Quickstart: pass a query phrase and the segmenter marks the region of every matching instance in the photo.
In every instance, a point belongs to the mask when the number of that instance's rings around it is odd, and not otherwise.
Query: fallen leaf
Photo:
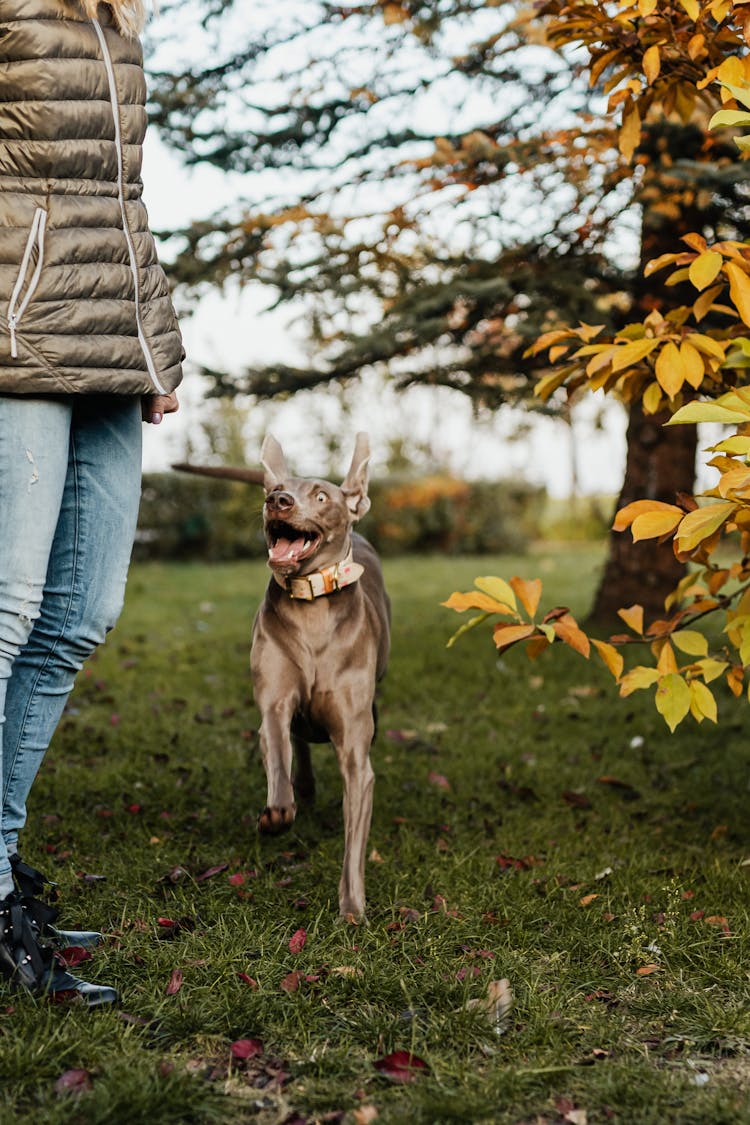
[[[485,1015],[494,1032],[498,1036],[502,1035],[507,1030],[510,1014],[514,1000],[512,988],[508,979],[504,978],[489,982],[486,996],[482,998],[470,999],[465,1006],[465,1010],[472,1011]]]
[[[229,885],[234,886],[240,886],[245,883],[246,879],[246,875],[241,872],[238,872],[233,874],[228,877],[228,881]]]
[[[306,943],[307,937],[307,931],[303,928],[299,928],[292,936],[288,944],[289,951],[295,954],[301,953]]]
[[[353,1110],[351,1115],[354,1125],[369,1125],[378,1118],[379,1114],[378,1108],[371,1104],[361,1106],[357,1109]]]
[[[428,781],[433,785],[444,790],[451,790],[451,785],[447,778],[443,775],[433,771],[428,774]]]
[[[74,1068],[66,1071],[58,1077],[54,1085],[55,1093],[59,1095],[66,1093],[80,1093],[90,1090],[92,1086],[91,1075],[88,1070]]]
[[[183,973],[179,968],[174,970],[171,975],[170,981],[166,989],[166,995],[174,995],[180,991],[183,983]]]
[[[210,867],[194,878],[197,883],[208,879],[226,870],[229,865],[227,862]]]
[[[237,977],[252,988],[257,990],[258,985],[257,981],[245,972],[237,972]]]
[[[234,1060],[245,1060],[263,1053],[264,1048],[263,1043],[258,1039],[241,1039],[231,1043],[230,1050],[231,1055]]]
[[[299,970],[294,970],[287,975],[280,983],[280,988],[287,993],[292,993],[297,991],[303,978],[303,974]]]
[[[376,863],[384,863],[383,859],[379,852],[373,848],[369,856],[369,862]]]
[[[645,976],[650,975],[658,971],[660,967],[658,964],[648,964],[638,968],[636,971],[637,975],[641,976]]]
[[[584,907],[588,905],[600,896],[596,893],[592,893],[584,896],[579,900],[579,904]]]
[[[422,1059],[406,1051],[396,1051],[374,1062],[374,1067],[385,1077],[395,1084],[405,1084],[415,1082],[420,1074],[428,1070],[426,1062]]]
[[[583,794],[570,790],[566,790],[561,795],[564,801],[572,807],[583,809],[589,809],[592,807],[589,799]]]
[[[56,957],[66,968],[73,968],[92,958],[92,953],[86,948],[79,946],[71,946],[57,952]]]

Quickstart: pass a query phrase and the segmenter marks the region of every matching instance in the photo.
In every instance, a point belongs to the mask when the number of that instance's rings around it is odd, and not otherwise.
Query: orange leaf
[[[590,648],[590,641],[586,634],[580,629],[572,615],[567,614],[552,623],[557,636],[565,643],[585,657],[589,658]]]
[[[632,524],[632,536],[634,542],[655,538],[669,534],[675,530],[685,516],[685,512],[681,508],[673,507],[671,511],[647,512],[637,517]]]
[[[637,517],[649,512],[673,512],[679,510],[683,514],[682,509],[677,509],[674,505],[654,500],[637,500],[624,506],[617,512],[612,526],[614,530],[619,532],[628,528]]]
[[[531,637],[535,632],[535,626],[531,624],[510,625],[510,624],[499,623],[494,627],[493,636],[496,646],[500,650],[506,648],[518,641]]]
[[[656,964],[650,964],[639,967],[636,971],[637,975],[642,976],[647,976],[659,971],[660,966]]]
[[[596,893],[592,893],[584,896],[580,899],[580,905],[585,907],[600,896]]]
[[[523,607],[531,618],[535,616],[539,603],[542,591],[542,581],[539,579],[527,580],[517,577],[510,578],[510,585],[521,603]]]

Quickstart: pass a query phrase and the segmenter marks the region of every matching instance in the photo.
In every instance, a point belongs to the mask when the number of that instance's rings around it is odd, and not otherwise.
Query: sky
[[[250,415],[248,460],[252,462],[266,429],[271,429],[287,450],[290,461],[301,474],[318,474],[327,466],[325,436],[334,427],[368,430],[373,448],[373,473],[385,458],[388,438],[400,430],[423,445],[429,445],[444,466],[469,479],[523,478],[546,487],[551,496],[565,497],[571,492],[571,432],[564,423],[543,417],[533,422],[525,411],[504,407],[491,417],[475,420],[469,400],[459,392],[418,389],[398,394],[386,388],[375,374],[348,390],[345,411],[339,394],[303,393],[284,403],[259,404]],[[144,467],[148,471],[160,471],[184,457],[187,436],[196,434],[203,410],[203,382],[190,368],[203,363],[235,372],[252,363],[277,360],[292,363],[304,360],[304,340],[288,321],[289,311],[267,312],[268,297],[257,287],[210,294],[198,302],[193,314],[180,321],[188,357],[179,414],[167,417],[159,427],[145,426]],[[144,196],[154,230],[175,227],[206,211],[207,199],[217,211],[241,194],[241,178],[204,166],[186,169],[152,130],[144,146]],[[622,407],[591,395],[575,409],[574,432],[580,490],[585,493],[617,493],[624,473],[626,416]]]

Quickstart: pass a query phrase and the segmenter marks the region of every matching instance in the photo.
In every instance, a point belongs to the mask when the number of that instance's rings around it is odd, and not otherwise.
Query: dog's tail
[[[264,480],[264,471],[260,469],[253,469],[241,467],[221,466],[204,466],[185,463],[173,463],[171,468],[178,471],[238,481],[245,483],[262,485]]]

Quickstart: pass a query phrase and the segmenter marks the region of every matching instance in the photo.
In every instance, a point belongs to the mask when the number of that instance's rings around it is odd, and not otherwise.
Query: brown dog
[[[371,546],[351,529],[370,507],[367,491],[368,436],[360,432],[347,476],[340,487],[324,481],[291,476],[280,445],[270,434],[264,441],[261,457],[264,471],[264,526],[272,577],[254,622],[251,658],[255,700],[261,714],[260,740],[268,786],[266,807],[259,818],[259,832],[272,834],[290,828],[296,813],[295,794],[301,800],[312,799],[314,788],[309,742],[331,741],[335,749],[343,781],[345,845],[343,870],[339,886],[339,913],[342,918],[360,919],[365,913],[364,864],[371,816],[374,778],[369,754],[375,731],[375,686],[385,672],[389,650],[390,607],[377,557]]]

